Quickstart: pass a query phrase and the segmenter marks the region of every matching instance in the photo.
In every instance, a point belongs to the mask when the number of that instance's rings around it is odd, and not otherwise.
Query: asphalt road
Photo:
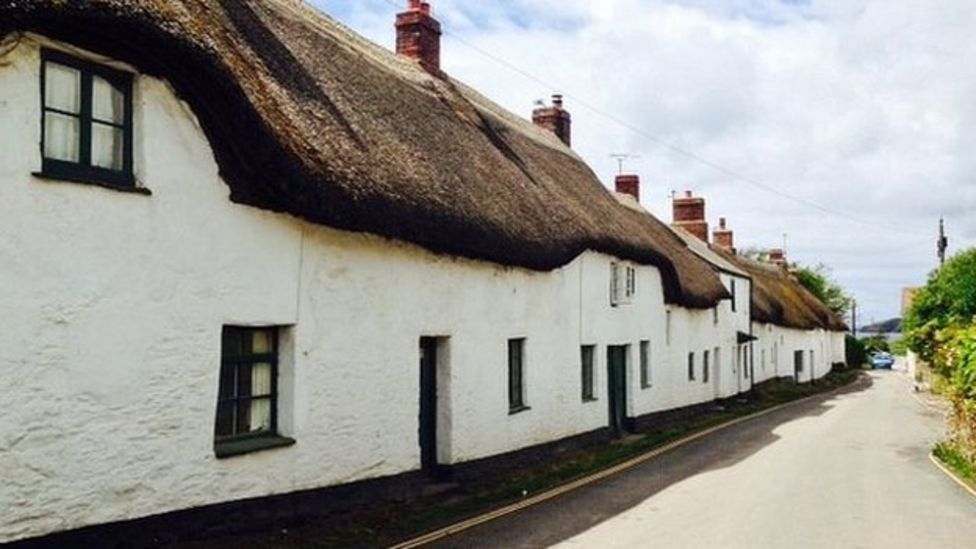
[[[832,396],[822,397],[752,420],[693,443],[615,477],[442,541],[438,547],[504,547],[619,548],[642,547],[669,548],[904,548],[923,549],[976,548],[976,499],[937,470],[928,459],[929,450],[943,432],[942,414],[914,399],[907,381],[899,372],[872,373],[865,381]]]

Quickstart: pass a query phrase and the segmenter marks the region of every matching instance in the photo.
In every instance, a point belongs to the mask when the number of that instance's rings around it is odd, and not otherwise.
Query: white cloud
[[[518,114],[529,115],[534,100],[562,91],[574,116],[574,146],[609,185],[615,172],[612,151],[642,155],[629,166],[643,177],[643,202],[664,220],[671,219],[667,197],[670,190],[692,189],[708,198],[709,217],[727,216],[740,246],[777,246],[787,232],[791,258],[807,263],[828,263],[841,283],[856,293],[867,319],[899,315],[900,286],[920,284],[934,264],[934,233],[939,215],[946,215],[953,248],[976,244],[976,216],[968,215],[976,204],[976,156],[969,151],[976,139],[976,66],[966,60],[976,58],[976,12],[966,0],[731,0],[719,3],[713,0],[504,0],[496,2],[433,0],[435,12],[449,34],[444,38],[443,68]],[[383,0],[318,0],[314,2],[357,31],[390,48],[393,43],[392,21],[400,3]],[[752,186],[656,144],[648,135],[692,152],[741,175],[843,214],[829,215]],[[513,64],[552,86],[542,85],[496,63],[469,45]],[[580,104],[581,100],[642,130],[637,134]]]

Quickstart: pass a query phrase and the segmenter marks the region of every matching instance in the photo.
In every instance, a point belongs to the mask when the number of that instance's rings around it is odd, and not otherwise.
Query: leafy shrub
[[[854,368],[859,368],[863,366],[867,363],[867,352],[864,343],[860,340],[849,334],[848,334],[845,339],[846,354],[848,362],[848,366]]]

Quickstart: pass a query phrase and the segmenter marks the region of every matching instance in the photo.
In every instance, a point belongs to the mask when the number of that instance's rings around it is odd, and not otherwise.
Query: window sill
[[[108,182],[101,180],[79,176],[72,176],[61,174],[54,174],[42,172],[34,172],[30,175],[47,182],[56,183],[73,183],[94,186],[124,193],[146,195],[151,195],[152,193],[149,189],[132,185]]]
[[[523,406],[516,407],[514,408],[510,408],[509,413],[510,416],[515,415],[531,410],[531,407],[523,405]]]
[[[297,442],[292,438],[273,435],[257,436],[225,441],[215,442],[214,447],[215,454],[217,458],[226,458],[274,448],[279,448],[293,445]]]
[[[595,397],[591,397],[589,398],[583,398],[582,401],[584,403],[590,403],[597,402],[600,400],[599,399]]]

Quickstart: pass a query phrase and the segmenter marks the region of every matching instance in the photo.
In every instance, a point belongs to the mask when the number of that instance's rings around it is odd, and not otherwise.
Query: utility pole
[[[939,225],[939,236],[937,242],[937,250],[940,267],[944,266],[948,244],[948,239],[946,236],[945,231],[944,218],[940,218]]]
[[[851,325],[852,334],[856,339],[857,335],[857,303],[855,299],[852,303],[852,327]]]

